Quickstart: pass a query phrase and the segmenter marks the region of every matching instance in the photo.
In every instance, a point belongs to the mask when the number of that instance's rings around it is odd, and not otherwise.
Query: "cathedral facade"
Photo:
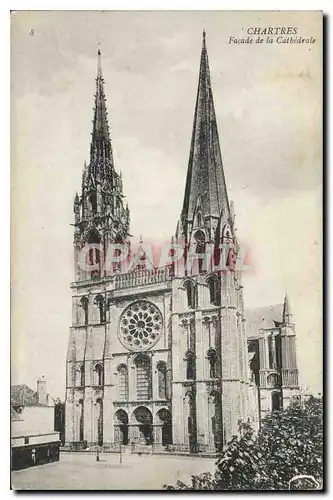
[[[81,443],[110,447],[122,445],[168,447],[170,451],[211,452],[221,449],[238,430],[240,421],[258,425],[263,386],[271,371],[264,363],[262,337],[247,339],[241,275],[236,266],[238,245],[235,231],[233,209],[228,197],[221,154],[211,85],[206,42],[204,33],[201,55],[197,96],[183,206],[171,247],[181,249],[181,260],[171,250],[169,263],[160,267],[148,266],[143,246],[133,267],[123,267],[131,256],[130,211],[124,200],[122,177],[115,169],[108,123],[100,51],[98,57],[93,127],[89,164],[83,168],[81,192],[74,200],[74,249],[75,279],[72,283],[72,316],[66,366],[66,444]],[[105,256],[110,255],[110,248],[114,257],[111,266],[105,266]],[[123,248],[128,248],[127,260],[119,258]],[[279,372],[275,390],[283,391]],[[294,376],[292,388],[299,384]]]

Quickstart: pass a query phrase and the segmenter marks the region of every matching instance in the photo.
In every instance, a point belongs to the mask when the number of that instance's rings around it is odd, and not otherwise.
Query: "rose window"
[[[162,331],[162,315],[158,308],[154,304],[144,301],[139,301],[127,307],[121,316],[119,324],[119,338],[123,345],[129,349],[138,351],[151,348],[160,338]]]

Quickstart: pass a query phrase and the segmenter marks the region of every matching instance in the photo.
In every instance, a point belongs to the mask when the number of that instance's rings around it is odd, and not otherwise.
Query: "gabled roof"
[[[280,326],[283,320],[283,304],[274,304],[276,305],[266,306],[250,309],[245,309],[246,326],[247,336],[250,337],[257,337],[260,329],[272,329]]]
[[[33,390],[25,384],[21,384],[19,385],[15,385],[11,386],[11,406],[34,406],[39,405],[38,400],[37,392]]]

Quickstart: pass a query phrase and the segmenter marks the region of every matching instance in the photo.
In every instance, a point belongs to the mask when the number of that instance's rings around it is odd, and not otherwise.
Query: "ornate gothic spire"
[[[93,128],[90,152],[90,161],[91,163],[99,159],[108,159],[112,164],[112,151],[106,107],[106,99],[104,91],[104,81],[102,73],[101,58],[101,53],[98,48],[97,73],[94,111]]]
[[[85,163],[82,175],[82,192],[80,197],[76,196],[74,204],[75,220],[75,243],[79,246],[87,243],[94,243],[102,241],[106,247],[112,242],[127,242],[129,237],[129,227],[130,215],[128,207],[124,205],[123,184],[121,175],[115,169],[112,154],[112,149],[107,114],[106,101],[101,63],[101,53],[98,49],[96,87],[92,138],[90,148],[90,161],[88,165]]]
[[[182,221],[185,226],[194,219],[195,211],[199,200],[202,218],[219,218],[223,209],[227,219],[229,215],[229,205],[220,149],[217,125],[212,92],[205,31],[204,30],[201,56],[199,78],[192,136],[188,168],[182,216]]]

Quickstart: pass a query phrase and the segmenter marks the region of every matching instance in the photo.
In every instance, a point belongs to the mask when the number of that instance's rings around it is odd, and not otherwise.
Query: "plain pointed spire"
[[[193,221],[196,207],[200,196],[203,217],[219,217],[223,209],[229,215],[229,205],[221,155],[216,117],[215,113],[211,82],[207,47],[206,32],[203,31],[200,61],[199,79],[197,93],[190,151],[184,199],[183,208],[183,221]]]

